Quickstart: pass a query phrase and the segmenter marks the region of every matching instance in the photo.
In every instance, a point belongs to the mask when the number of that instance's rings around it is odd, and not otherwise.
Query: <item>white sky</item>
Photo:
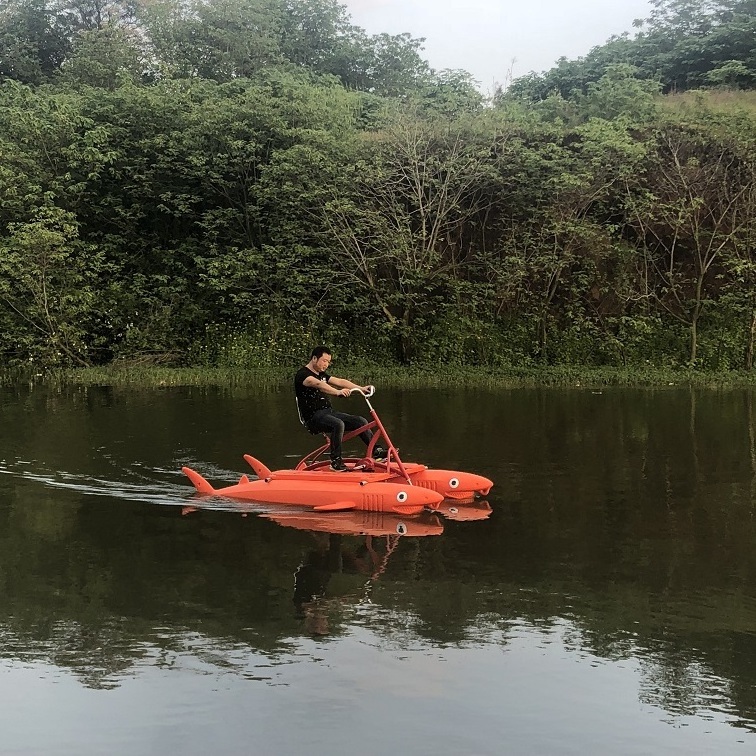
[[[434,69],[464,69],[472,74],[484,92],[492,92],[495,83],[508,84],[510,80],[529,72],[548,70],[561,55],[571,59],[586,55],[592,47],[602,44],[612,35],[627,31],[634,35],[633,19],[649,17],[651,9],[648,0],[341,0],[351,15],[352,23],[372,34],[386,33],[393,34],[405,33],[425,38],[423,56]]]

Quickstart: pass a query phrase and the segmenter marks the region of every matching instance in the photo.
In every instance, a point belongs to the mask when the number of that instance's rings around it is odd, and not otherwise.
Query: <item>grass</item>
[[[718,388],[756,387],[756,371],[705,372],[696,370],[646,367],[626,368],[562,366],[493,368],[489,367],[430,365],[408,367],[392,364],[338,364],[333,373],[359,382],[374,383],[378,386],[409,389],[426,387],[433,388],[453,387],[508,388],[548,386],[559,387],[597,387],[614,386],[637,387],[688,386]],[[206,386],[277,386],[289,383],[298,365],[262,368],[254,371],[226,368],[186,368],[114,366],[53,371],[46,373],[25,374],[6,372],[2,374],[2,383],[9,384],[27,381],[60,384],[128,386],[141,387]]]

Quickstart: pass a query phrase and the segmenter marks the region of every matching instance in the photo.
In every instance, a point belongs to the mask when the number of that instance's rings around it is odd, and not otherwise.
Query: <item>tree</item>
[[[416,92],[411,96],[419,111],[430,115],[448,118],[450,121],[466,115],[480,113],[483,108],[483,96],[477,88],[472,76],[467,71],[446,69],[439,72],[433,71],[426,76],[424,83],[418,86]]]
[[[571,323],[586,324],[606,299],[614,296],[615,281],[608,272],[616,266],[614,237],[618,212],[625,183],[638,169],[644,158],[644,149],[633,137],[630,123],[621,119],[613,121],[595,118],[583,125],[565,132],[531,156],[533,163],[529,169],[539,176],[539,195],[528,202],[530,209],[512,223],[510,233],[503,236],[502,257],[499,276],[512,278],[505,286],[518,300],[520,311],[532,316],[537,328],[536,340],[538,354],[544,362],[551,358],[550,342],[553,328],[565,317]]]
[[[22,344],[22,356],[49,365],[70,361],[83,365],[89,364],[86,344],[90,320],[95,310],[99,268],[103,258],[93,247],[82,242],[74,216],[54,206],[45,206],[29,222],[9,224],[9,236],[0,240],[0,300],[9,310],[7,321],[16,323],[13,331],[4,334],[4,350],[15,349]]]
[[[475,252],[471,246],[471,225],[488,207],[497,178],[491,164],[496,133],[487,122],[479,123],[461,119],[450,124],[444,120],[420,118],[415,111],[400,112],[384,130],[364,136],[364,158],[353,166],[347,180],[324,209],[328,232],[334,243],[341,278],[365,293],[381,313],[390,332],[399,338],[401,359],[409,361],[416,355],[418,331],[452,302],[457,302],[464,277],[461,272],[470,263]]]
[[[24,83],[37,84],[49,79],[57,72],[71,50],[70,31],[59,16],[50,0],[10,0],[0,11],[0,80],[11,79]]]
[[[596,82],[588,83],[586,95],[580,95],[575,98],[581,113],[584,117],[593,117],[611,120],[623,116],[637,123],[648,121],[654,116],[656,109],[655,97],[659,94],[660,86],[657,82],[637,79],[637,68],[627,64],[613,64],[608,66],[605,74]]]
[[[335,0],[281,0],[277,6],[280,28],[280,47],[283,56],[296,66],[308,68],[315,71],[337,75],[345,82],[345,71],[339,69],[346,62],[343,58],[350,55],[350,48],[353,44],[357,30],[352,26],[345,6]]]
[[[278,41],[279,24],[275,10],[277,0],[193,0],[187,4],[176,3],[172,0],[157,0],[142,9],[151,40],[165,73],[174,78],[198,77],[223,82],[253,75],[265,67],[283,62]]]
[[[148,73],[149,68],[145,55],[141,49],[137,38],[127,30],[111,27],[83,32],[78,36],[72,55],[63,65],[63,78],[67,83],[90,86],[106,89],[115,89],[129,82],[137,82]]]
[[[652,294],[666,312],[688,327],[689,333],[689,363],[695,365],[698,355],[699,324],[709,300],[715,296],[715,280],[726,260],[736,254],[741,239],[752,221],[749,215],[753,171],[736,140],[718,133],[712,125],[669,123],[658,131],[651,159],[640,187],[629,196],[630,223],[636,230],[651,274],[657,282]]]
[[[742,330],[745,335],[745,345],[743,351],[743,366],[748,370],[753,370],[756,353],[756,153],[753,143],[743,166],[745,189],[741,198],[741,214],[744,220],[740,233],[734,236],[732,245],[723,261],[726,273],[723,277],[721,299],[733,309],[743,324]]]
[[[756,11],[753,0],[653,0],[650,18],[635,21],[639,30],[634,38],[624,35],[611,37],[605,44],[594,48],[585,56],[572,61],[561,57],[553,68],[541,74],[531,73],[514,81],[507,91],[500,94],[498,98],[517,98],[533,102],[543,100],[556,92],[566,99],[586,93],[589,85],[604,76],[611,65],[626,64],[636,66],[638,79],[660,81],[665,92],[686,90],[703,87],[727,77],[734,78],[739,86],[751,86],[756,80]],[[738,61],[744,67],[735,71],[729,61]]]
[[[137,14],[138,0],[58,0],[56,6],[59,17],[65,20],[66,26],[74,33],[97,31],[108,29],[135,29],[137,25]]]

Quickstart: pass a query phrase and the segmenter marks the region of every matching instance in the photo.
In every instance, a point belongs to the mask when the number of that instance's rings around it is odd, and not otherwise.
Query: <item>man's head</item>
[[[311,353],[310,367],[318,372],[325,372],[331,364],[332,354],[328,347],[321,345],[315,347]]]

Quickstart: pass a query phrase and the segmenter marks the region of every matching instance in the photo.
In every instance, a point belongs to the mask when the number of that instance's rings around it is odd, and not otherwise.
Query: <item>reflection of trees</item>
[[[726,704],[729,693],[726,682],[719,678],[712,677],[711,672],[693,660],[683,660],[678,656],[650,655],[641,659],[640,672],[640,699],[642,703],[658,706],[675,715],[695,715],[702,709],[719,708]]]
[[[756,721],[751,650],[745,643],[723,650],[722,643],[730,628],[744,631],[754,625],[756,610],[743,592],[699,591],[700,575],[666,571],[665,564],[697,551],[684,543],[692,533],[678,530],[675,543],[661,540],[634,557],[630,550],[616,550],[602,574],[588,574],[589,565],[573,561],[559,531],[541,530],[540,513],[519,511],[520,524],[511,519],[514,511],[502,505],[497,527],[450,528],[442,538],[401,539],[365,604],[369,562],[356,566],[364,538],[340,537],[338,558],[325,566],[329,576],[321,596],[315,599],[305,620],[293,604],[294,572],[325,537],[326,554],[332,543],[327,536],[285,529],[266,521],[207,511],[183,518],[174,508],[156,513],[148,506],[117,510],[101,503],[78,505],[76,524],[42,540],[29,524],[43,522],[45,517],[6,517],[0,544],[0,570],[5,579],[0,604],[0,625],[6,654],[42,659],[73,670],[86,686],[107,687],[139,663],[143,656],[186,652],[186,634],[195,633],[204,639],[193,652],[219,668],[243,671],[238,648],[269,657],[272,663],[290,651],[293,638],[318,633],[326,619],[328,634],[339,634],[360,606],[359,620],[392,645],[506,643],[513,624],[549,630],[563,618],[568,620],[567,646],[612,659],[635,657],[649,660],[643,670],[643,698],[673,712],[689,711],[705,700],[707,678],[722,677],[731,680],[730,692],[743,717]],[[647,566],[631,581],[625,560],[655,565],[668,583],[661,585]],[[21,496],[9,512],[35,504]],[[540,570],[529,569],[534,546]],[[387,546],[378,538],[377,551],[382,555]],[[663,654],[658,648],[658,637],[666,638]],[[726,577],[713,571],[711,581]],[[64,514],[70,505],[57,501]]]
[[[746,722],[756,723],[756,660],[751,637],[756,624],[753,423],[740,395],[697,391],[694,424],[687,390],[603,393],[524,391],[510,407],[487,398],[491,449],[475,448],[475,454],[505,461],[515,472],[494,491],[494,514],[486,524],[448,524],[441,538],[400,539],[378,580],[370,584],[363,538],[344,537],[321,594],[311,604],[313,624],[307,624],[294,605],[294,573],[310,554],[332,541],[255,518],[205,510],[183,518],[177,509],[51,490],[0,475],[0,653],[10,657],[46,660],[74,671],[86,685],[107,687],[146,661],[190,653],[232,673],[246,673],[245,655],[259,655],[274,664],[285,658],[302,635],[315,634],[325,617],[329,635],[337,635],[356,620],[390,644],[442,646],[508,642],[514,626],[556,633],[567,648],[614,660],[641,659],[642,700],[678,714],[726,700]],[[61,469],[79,469],[65,459],[86,459],[108,434],[98,423],[117,423],[121,436],[150,422],[159,428],[154,437],[135,436],[135,443],[162,444],[161,435],[186,408],[134,406],[122,395],[91,395],[74,411],[65,396],[43,400],[47,424],[22,423],[12,451],[0,449],[0,458],[44,459]],[[453,433],[454,403],[448,403],[449,415],[428,410],[433,436],[446,438],[462,460],[462,441]],[[426,412],[419,393],[406,413]],[[509,432],[494,435],[498,419]],[[271,401],[270,418],[283,412]],[[387,544],[373,540],[380,557]],[[144,458],[130,447],[125,457]],[[221,421],[208,435],[220,436]],[[200,408],[202,424],[210,413]]]
[[[54,622],[50,625],[27,627],[22,635],[22,628],[11,622],[6,630],[3,647],[11,650],[10,656],[19,656],[27,659],[31,658],[72,670],[85,686],[98,689],[114,688],[118,686],[117,679],[120,675],[129,671],[145,654],[145,650],[132,640],[127,621],[111,618],[95,625],[84,624],[79,621],[62,619]]]
[[[388,556],[395,551],[400,537],[345,537],[289,530],[256,518],[243,518],[227,513],[200,512],[183,519],[178,508],[161,511],[147,505],[114,511],[113,502],[45,501],[21,486],[11,507],[0,510],[6,516],[0,539],[0,636],[7,640],[0,653],[45,661],[73,671],[85,685],[101,688],[111,687],[147,654],[168,655],[186,652],[186,637],[193,632],[204,639],[193,652],[207,662],[231,670],[245,667],[237,659],[239,644],[274,661],[291,651],[293,637],[324,634],[339,635],[350,618],[353,606],[366,600],[370,584],[382,578]],[[325,576],[321,588],[296,605],[294,572],[305,562],[320,568]],[[148,533],[143,528],[144,518],[152,524]],[[68,527],[59,526],[72,517]],[[55,512],[63,518],[56,524]]]
[[[738,392],[696,392],[695,402],[687,390],[608,391],[518,391],[517,404],[500,415],[492,411],[492,436],[498,420],[507,431],[490,450],[516,468],[507,490],[498,493],[490,528],[449,532],[439,542],[422,544],[427,571],[421,574],[412,596],[402,595],[419,618],[417,628],[434,642],[464,642],[496,616],[503,632],[514,617],[536,625],[564,617],[571,619],[573,646],[612,660],[636,657],[652,660],[643,668],[644,695],[677,711],[685,709],[683,681],[690,680],[699,707],[710,687],[729,697],[744,719],[756,722],[756,659],[745,641],[756,624],[753,501],[752,429]]]
[[[752,511],[756,511],[756,428],[754,424],[753,397],[752,392],[746,392],[745,397],[746,409],[745,416],[747,420],[748,442],[751,472],[751,501]]]

